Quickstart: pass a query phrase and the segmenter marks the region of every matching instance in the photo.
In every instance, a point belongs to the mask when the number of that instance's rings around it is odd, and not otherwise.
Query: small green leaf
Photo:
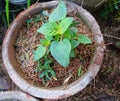
[[[43,78],[47,73],[47,71],[42,71],[42,73],[38,76],[41,78]]]
[[[56,75],[54,71],[55,70],[52,70],[51,68],[46,71],[48,72],[50,79],[52,77],[56,77]]]
[[[45,39],[46,39],[50,41],[53,39],[53,36],[45,35]]]
[[[85,35],[81,34],[79,34],[78,37],[78,41],[83,44],[91,44],[92,42],[90,38]]]
[[[64,38],[71,40],[71,38],[73,38],[77,36],[77,29],[73,27],[72,28],[68,28],[65,32],[64,34]]]
[[[56,22],[49,22],[44,24],[36,31],[38,32],[45,35],[50,36],[52,36],[58,34],[58,31],[59,27]]]
[[[60,40],[61,36],[58,34],[54,36],[53,40]]]
[[[40,67],[34,70],[37,72],[39,72],[43,70],[44,69]]]
[[[47,80],[51,80],[51,76],[49,76],[49,72],[50,74],[49,70],[44,70],[46,71],[45,78]]]
[[[83,73],[82,66],[80,66],[78,70],[78,77],[80,77]]]
[[[56,75],[54,71],[54,70],[51,69],[50,72],[52,77],[56,77]]]
[[[49,69],[50,68],[50,64],[53,62],[50,60],[46,60],[44,64],[44,69]]]
[[[61,29],[60,28],[61,32],[60,30],[61,33],[59,34],[63,34],[68,28],[71,24],[73,20],[73,18],[71,17],[66,17],[60,21],[59,25]]]
[[[71,40],[72,49],[76,48],[80,43],[79,41],[75,40]]]
[[[75,51],[73,48],[70,53],[70,57],[74,58],[76,56]]]
[[[46,46],[46,47],[50,45],[50,41],[46,39],[40,39],[40,43],[44,46]]]
[[[46,52],[46,48],[44,46],[40,45],[37,49],[37,50],[34,51],[34,60],[36,61],[43,57],[44,56]]]
[[[65,32],[64,34],[64,38],[69,39],[70,40],[72,35],[71,30],[68,28]]]
[[[58,63],[62,65],[64,67],[68,66],[69,62],[70,62],[69,58],[71,49],[71,44],[68,39],[64,39],[61,41],[53,41],[51,44],[50,49],[52,56],[56,59]]]
[[[69,26],[74,27],[77,25],[81,23],[77,21],[78,22],[71,22],[73,23]]]
[[[120,42],[117,42],[116,45],[119,46],[120,46]]]
[[[59,21],[64,18],[67,14],[67,9],[63,1],[60,1],[60,2],[56,8],[49,16],[49,20],[50,22]]]
[[[73,27],[72,26],[71,31],[76,34],[78,31],[79,30],[75,27]]]

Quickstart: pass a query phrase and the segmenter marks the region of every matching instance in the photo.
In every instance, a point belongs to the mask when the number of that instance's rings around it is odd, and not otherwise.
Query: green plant
[[[6,4],[5,8],[6,14],[7,25],[9,26],[10,21],[8,20],[10,19],[9,14],[9,0],[6,0]]]
[[[120,8],[119,10],[120,6],[120,0],[109,0],[104,4],[104,8],[103,6],[102,10],[100,10],[100,18],[103,19],[107,17],[108,17],[108,15],[114,12],[116,17],[117,15],[119,18],[120,14]]]
[[[27,0],[27,7],[29,7],[31,3],[31,0]]]
[[[46,79],[46,77],[50,79],[51,77],[55,77],[55,74],[53,70],[49,71],[49,75],[48,73],[47,75],[48,71],[45,75],[44,72],[46,69],[46,68],[51,70],[53,68],[50,68],[51,62],[48,63],[46,67],[46,61],[52,61],[50,54],[51,55],[52,55],[57,62],[64,67],[64,68],[68,66],[70,62],[70,57],[75,57],[75,48],[80,44],[89,44],[93,42],[86,36],[82,34],[78,33],[77,28],[75,28],[75,26],[77,23],[75,22],[73,17],[67,17],[67,9],[63,1],[60,1],[59,5],[56,8],[51,14],[49,14],[48,22],[44,23],[37,31],[39,33],[44,35],[44,38],[40,39],[40,44],[36,50],[34,52],[34,60],[42,63],[39,67],[38,69],[42,70],[41,71],[40,78],[41,77],[42,77],[41,75],[44,74],[45,77]],[[43,70],[42,68],[44,68],[44,70]]]
[[[54,71],[52,69],[50,65],[52,62],[51,60],[45,59],[46,60],[41,60],[38,62],[38,66],[41,68],[38,68],[34,71],[38,72],[42,72],[41,73],[39,76],[40,79],[41,77],[44,85],[47,80],[51,80],[51,78],[52,78],[56,79],[56,75]],[[44,62],[43,63],[43,61],[44,61]]]
[[[7,26],[9,26],[10,23],[10,12],[11,10],[10,11],[9,2],[10,0],[6,0],[6,5],[5,5],[5,15],[6,15]],[[31,0],[27,0],[27,7],[29,7],[31,3]],[[17,10],[12,10],[12,12],[14,12],[17,11]],[[21,9],[25,9],[26,7]],[[18,11],[20,11],[18,10]],[[13,14],[14,14],[14,13]]]
[[[116,45],[119,46],[120,46],[120,42],[117,42]]]
[[[78,70],[78,77],[79,77],[84,73],[82,69],[83,66],[80,66]]]

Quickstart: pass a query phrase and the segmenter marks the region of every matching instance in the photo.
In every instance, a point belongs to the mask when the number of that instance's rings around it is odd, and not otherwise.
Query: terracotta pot
[[[50,1],[52,2],[41,3],[35,4],[31,6],[27,9],[19,14],[13,22],[8,29],[6,33],[2,47],[2,55],[4,64],[7,71],[10,77],[15,83],[18,86],[24,91],[36,97],[47,99],[58,99],[68,97],[75,94],[85,88],[96,75],[98,72],[102,63],[104,51],[104,46],[103,37],[100,30],[99,26],[93,16],[87,11],[81,7],[77,5],[70,2],[65,2],[67,6],[68,10],[68,13],[70,13],[74,15],[77,11],[84,22],[91,30],[94,34],[95,34],[94,39],[98,45],[99,46],[96,46],[95,52],[92,60],[87,72],[77,80],[74,82],[68,85],[52,88],[50,88],[38,87],[29,83],[29,81],[25,80],[24,77],[24,73],[20,70],[19,65],[15,57],[15,49],[14,45],[17,37],[19,35],[18,32],[25,22],[29,17],[40,12],[40,10],[50,9],[54,7],[58,4],[58,1]]]
[[[29,95],[19,91],[7,91],[5,92],[0,92],[0,101],[38,101],[38,100]]]

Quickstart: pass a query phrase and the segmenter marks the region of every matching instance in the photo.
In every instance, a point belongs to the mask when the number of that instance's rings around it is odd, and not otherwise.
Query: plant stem
[[[31,2],[31,0],[27,0],[27,7],[29,7]]]
[[[9,0],[6,0],[6,7],[5,5],[6,14],[7,24],[9,27],[9,21],[10,23],[9,18]]]
[[[63,37],[63,33],[60,38],[60,41],[62,41]]]

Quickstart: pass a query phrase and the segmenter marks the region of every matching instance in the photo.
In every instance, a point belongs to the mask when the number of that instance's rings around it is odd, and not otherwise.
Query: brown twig
[[[104,36],[116,39],[120,40],[120,38],[115,36],[103,34],[103,36]]]

